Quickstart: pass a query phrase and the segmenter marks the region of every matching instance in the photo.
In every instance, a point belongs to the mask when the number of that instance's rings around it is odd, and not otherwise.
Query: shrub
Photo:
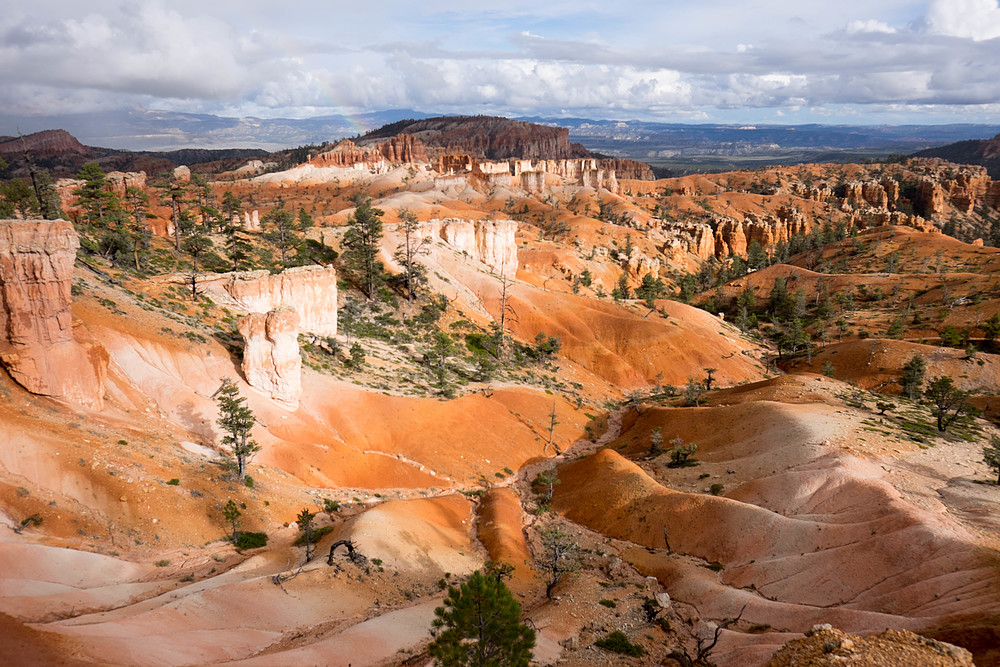
[[[724,489],[724,485],[720,483],[713,483],[710,487],[710,491],[713,496],[717,496],[721,494]]]
[[[235,544],[236,548],[240,550],[246,550],[259,548],[267,545],[268,541],[268,537],[266,533],[262,532],[241,532],[236,539]]]
[[[618,604],[614,601],[609,599],[602,599],[598,601],[600,605],[610,608],[616,608]]]
[[[155,563],[156,567],[166,567],[170,565],[172,561],[165,559],[161,560],[160,560]]]
[[[168,485],[177,486],[180,484],[180,480],[177,478],[172,478],[165,483]]]
[[[639,645],[631,643],[625,635],[619,631],[614,631],[604,638],[595,642],[596,646],[613,653],[635,657],[642,657],[645,653],[644,649]]]
[[[310,543],[316,544],[324,537],[334,531],[334,526],[323,526],[310,532]],[[292,544],[295,546],[303,546],[306,541],[306,533],[301,533]]]

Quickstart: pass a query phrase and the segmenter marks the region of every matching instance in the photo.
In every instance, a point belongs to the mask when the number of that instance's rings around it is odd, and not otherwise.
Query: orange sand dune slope
[[[756,347],[741,337],[737,329],[705,311],[672,301],[658,300],[655,305],[665,312],[666,316],[643,309],[642,313],[605,301],[552,292],[519,284],[513,290],[512,304],[518,316],[513,329],[520,337],[531,340],[538,331],[560,338],[563,344],[561,355],[621,389],[657,384],[684,384],[691,376],[703,378],[705,368],[715,368],[717,381],[723,385],[763,378],[762,369],[754,359]],[[499,313],[499,299],[494,295],[485,301],[490,312]]]
[[[95,326],[111,355],[113,392],[122,403],[145,407],[134,396],[146,395],[151,405],[173,423],[191,432],[191,438],[209,444],[218,441],[217,407],[210,397],[224,377],[235,378],[261,423],[253,435],[264,447],[254,462],[279,467],[311,485],[374,488],[445,487],[477,480],[481,474],[492,480],[506,468],[516,469],[531,458],[553,453],[546,445],[553,406],[557,415],[556,442],[568,443],[581,435],[586,416],[561,397],[553,397],[537,389],[499,388],[488,397],[478,393],[452,400],[384,395],[308,370],[303,373],[303,397],[298,411],[289,411],[244,385],[226,350],[214,342],[196,346],[157,337],[118,332],[108,326]]]
[[[611,536],[653,547],[663,547],[665,529],[673,550],[722,564],[721,583],[735,589],[752,589],[767,599],[795,605],[836,607],[913,617],[938,617],[974,608],[984,612],[1000,610],[1000,577],[980,553],[973,535],[947,516],[924,512],[903,501],[876,464],[841,454],[827,454],[812,461],[748,483],[724,497],[670,491],[614,451],[604,450],[594,456],[560,467],[561,485],[556,489],[555,508],[567,517]]]

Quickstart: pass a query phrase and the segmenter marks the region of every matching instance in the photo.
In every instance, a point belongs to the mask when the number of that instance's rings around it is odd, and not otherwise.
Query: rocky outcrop
[[[239,307],[251,313],[263,314],[282,307],[290,307],[296,309],[301,330],[323,336],[334,336],[337,332],[337,276],[335,268],[318,266],[294,267],[274,275],[265,270],[225,274],[212,284],[206,286],[209,292],[225,300],[231,300]]]
[[[615,172],[600,167],[598,159],[588,158],[553,160],[510,159],[503,161],[479,160],[464,154],[439,156],[437,163],[439,173],[447,175],[469,174],[478,181],[490,187],[519,188],[531,193],[541,193],[545,188],[548,176],[552,176],[570,184],[597,189],[603,188],[615,193],[620,192]]]
[[[647,255],[637,248],[633,248],[631,253],[623,267],[633,283],[639,284],[645,275],[650,274],[656,278],[660,277],[660,270],[662,263],[659,258],[651,257]]]
[[[310,163],[318,167],[333,167],[363,170],[379,173],[387,171],[388,167],[382,154],[377,147],[360,147],[349,139],[344,139],[328,150],[318,154],[311,159]]]
[[[924,178],[917,185],[915,199],[913,203],[914,212],[923,217],[927,218],[942,214],[945,209],[945,202],[944,191],[938,183],[930,179]]]
[[[302,393],[301,378],[301,359],[298,346],[299,316],[294,308],[284,307],[265,313],[252,313],[238,319],[238,328],[245,341],[242,368],[248,384],[283,405],[293,409],[297,406]]]
[[[716,255],[715,238],[712,230],[709,225],[702,223],[691,224],[687,223],[666,222],[661,225],[660,229],[667,237],[667,242],[661,250],[672,262],[680,264],[686,263],[683,254],[692,254],[703,260],[708,260]]]
[[[426,148],[419,140],[411,135],[403,133],[395,136],[377,146],[378,151],[388,162],[396,165],[420,162],[428,162]]]
[[[797,209],[781,206],[775,213],[760,217],[750,214],[742,221],[729,218],[716,218],[715,223],[715,256],[720,259],[735,255],[746,258],[749,244],[756,240],[766,251],[779,243],[787,243],[791,237],[797,234],[809,234],[810,225]]]
[[[65,400],[96,409],[102,409],[108,356],[104,348],[95,343],[78,341],[75,336],[71,308],[71,284],[76,252],[80,243],[72,224],[66,221],[4,220],[0,222],[0,361],[14,379],[30,392]]]
[[[400,134],[391,137],[386,141],[372,145],[360,145],[349,139],[344,139],[331,148],[313,157],[309,162],[318,167],[333,167],[366,170],[372,173],[385,173],[392,166],[415,163],[425,163],[429,161],[425,147],[416,137],[406,134]]]
[[[806,199],[823,202],[828,200],[834,194],[832,189],[824,183],[814,185],[798,182],[791,185],[791,192],[797,196]]]
[[[261,226],[258,209],[251,212],[249,211],[244,211],[244,221],[243,226],[244,230],[250,232],[257,231],[261,231]]]
[[[599,160],[598,165],[602,170],[614,172],[618,180],[625,179],[651,181],[656,179],[650,166],[646,163],[631,159],[623,158],[607,158]]]
[[[131,187],[143,190],[146,188],[146,180],[147,176],[145,172],[127,172],[113,171],[106,174],[110,191],[120,197],[124,197],[127,189]]]
[[[889,196],[882,184],[873,180],[860,182],[856,181],[845,184],[844,189],[844,205],[853,208],[871,207],[878,209],[887,209],[889,204]]]
[[[848,634],[833,628],[828,624],[821,624],[810,629],[804,638],[791,640],[779,649],[764,667],[790,667],[806,665],[817,667],[828,665],[878,665],[884,667],[912,667],[916,666],[953,667],[974,667],[972,655],[967,649],[932,639],[907,631],[887,630],[878,634],[865,637]]]
[[[497,273],[513,279],[517,271],[518,266],[516,238],[517,222],[512,220],[468,220],[453,218],[422,222],[417,233],[422,237],[429,237],[442,240],[457,251],[463,252],[493,269]]]
[[[190,168],[184,165],[176,167],[173,171],[173,177],[175,181],[183,183],[184,182],[189,182],[191,177],[191,172]]]

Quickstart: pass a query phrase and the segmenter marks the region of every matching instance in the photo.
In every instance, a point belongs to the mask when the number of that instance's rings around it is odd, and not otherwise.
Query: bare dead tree
[[[500,308],[496,345],[497,343],[497,356],[503,358],[506,354],[507,340],[509,336],[509,323],[518,322],[517,312],[510,303],[510,287],[512,283],[512,279],[506,277],[505,273],[501,272],[499,277],[501,290],[500,291]]]
[[[734,618],[725,619],[716,626],[710,644],[707,638],[697,637],[696,655],[693,659],[685,648],[676,649],[667,656],[674,659],[683,667],[710,667],[709,656],[720,639],[722,631],[736,624],[742,617],[747,605],[744,605],[739,614]]]
[[[13,528],[14,532],[18,534],[21,534],[25,528],[33,523],[35,526],[42,525],[43,519],[40,515],[36,513],[22,520],[17,527]]]
[[[343,545],[347,548],[349,559],[360,567],[367,567],[367,560],[356,548],[352,540],[341,540],[336,542],[331,546],[327,562],[328,566],[333,566],[335,551],[338,547]]]

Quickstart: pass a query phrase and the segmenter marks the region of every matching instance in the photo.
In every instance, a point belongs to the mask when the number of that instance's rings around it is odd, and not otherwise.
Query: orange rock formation
[[[93,408],[102,408],[107,355],[98,344],[80,342],[75,338],[71,310],[71,284],[74,261],[79,242],[73,226],[67,221],[5,220],[0,222],[0,329],[5,335],[0,341],[0,360],[14,379],[31,392],[67,400]]]

